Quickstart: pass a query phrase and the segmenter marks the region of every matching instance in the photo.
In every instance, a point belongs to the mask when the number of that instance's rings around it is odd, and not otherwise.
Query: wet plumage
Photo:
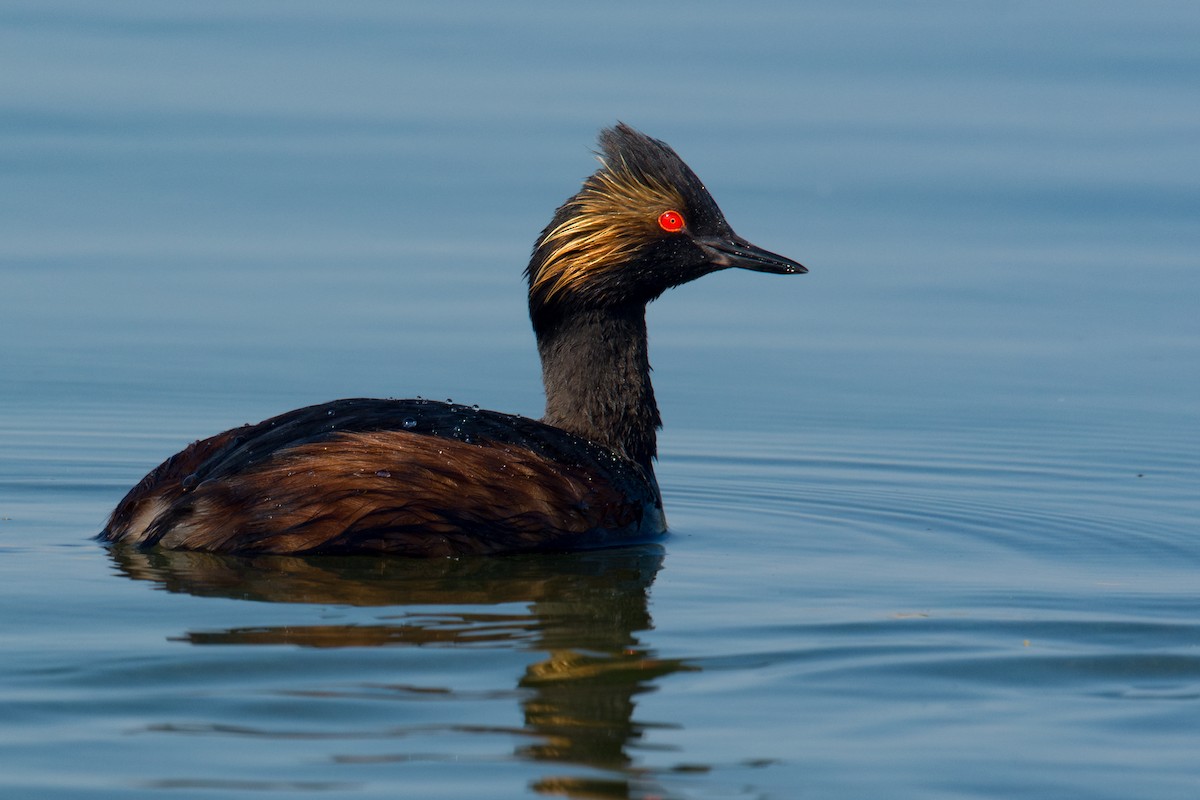
[[[672,287],[729,266],[789,275],[806,271],[797,263],[758,248],[735,235],[699,179],[667,145],[621,124],[600,134],[601,166],[559,210],[538,239],[528,268],[529,308],[541,358],[547,399],[545,416],[540,421],[459,405],[423,400],[342,400],[301,409],[196,442],[153,470],[119,502],[100,538],[141,547],[260,553],[375,552],[420,556],[580,549],[650,541],[667,529],[653,469],[660,418],[649,376],[645,320],[645,305]]]

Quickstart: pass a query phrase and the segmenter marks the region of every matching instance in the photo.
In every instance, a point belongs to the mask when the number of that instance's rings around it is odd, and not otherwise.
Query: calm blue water
[[[424,798],[1183,798],[1200,794],[1200,11],[1193,3],[864,3],[520,4],[9,2],[0,7],[0,780],[0,796],[27,798],[419,797]],[[620,118],[672,143],[702,176],[741,235],[811,266],[802,279],[724,273],[675,291],[651,308],[652,360],[665,421],[659,474],[674,535],[661,547],[568,556],[409,563],[382,559],[243,559],[108,552],[90,540],[117,499],[152,466],[193,439],[307,403],[354,395],[443,397],[537,416],[542,394],[520,277],[533,237],[589,171],[595,131]]]

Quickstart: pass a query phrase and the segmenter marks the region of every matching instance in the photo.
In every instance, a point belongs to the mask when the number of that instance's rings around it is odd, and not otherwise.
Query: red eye
[[[685,225],[684,217],[678,212],[674,210],[663,211],[658,218],[658,223],[663,230],[672,233],[682,230]]]

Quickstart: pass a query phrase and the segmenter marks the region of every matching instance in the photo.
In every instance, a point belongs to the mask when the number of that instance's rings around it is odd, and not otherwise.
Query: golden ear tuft
[[[622,161],[615,165],[600,159],[602,168],[586,180],[580,192],[567,203],[568,217],[547,233],[538,246],[547,250],[531,289],[548,302],[570,292],[577,291],[601,275],[618,269],[633,257],[639,248],[665,231],[676,232],[684,227],[684,218],[680,210],[687,204],[678,190],[653,178],[637,174]],[[663,220],[669,213],[674,215],[668,223]],[[678,219],[678,227],[668,228]]]

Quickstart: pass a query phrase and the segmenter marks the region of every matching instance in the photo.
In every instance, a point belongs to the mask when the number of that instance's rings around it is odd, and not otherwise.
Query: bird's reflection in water
[[[271,602],[390,607],[378,624],[251,627],[188,633],[181,638],[194,644],[284,644],[309,647],[362,647],[442,644],[505,647],[546,654],[516,679],[524,714],[526,743],[517,749],[517,758],[617,771],[617,779],[547,774],[532,786],[536,792],[571,797],[630,798],[656,794],[651,776],[634,767],[629,750],[642,736],[642,726],[634,719],[635,695],[650,690],[658,678],[690,667],[677,660],[658,659],[638,641],[637,634],[651,628],[647,592],[662,564],[662,547],[652,546],[570,554],[457,559],[411,559],[363,557],[232,556],[191,552],[114,549],[110,553],[120,572],[131,578],[152,581],[173,592]],[[502,614],[481,613],[479,606],[506,604]],[[451,610],[458,605],[473,607],[460,613]],[[525,606],[526,612],[513,612],[513,604]]]

